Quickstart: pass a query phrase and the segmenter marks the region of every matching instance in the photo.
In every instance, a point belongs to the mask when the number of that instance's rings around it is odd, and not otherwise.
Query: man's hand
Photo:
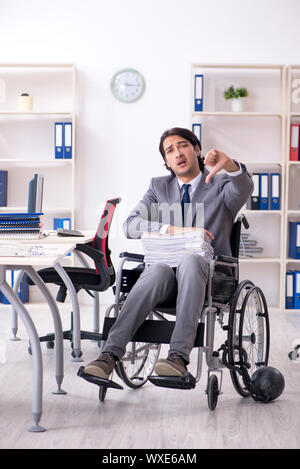
[[[211,168],[209,175],[206,178],[205,182],[208,183],[215,174],[221,170],[224,169],[229,172],[237,171],[240,168],[224,153],[215,149],[211,149],[206,155],[203,163]]]
[[[169,226],[167,231],[166,234],[181,234],[185,232],[196,231],[194,230],[199,230],[199,228],[193,227],[187,227],[173,226]],[[205,228],[204,231],[210,238],[212,240],[214,239],[213,234],[208,231]]]

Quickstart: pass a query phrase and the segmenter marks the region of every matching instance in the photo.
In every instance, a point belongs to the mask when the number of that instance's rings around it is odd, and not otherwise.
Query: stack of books
[[[44,213],[11,213],[7,214],[0,214],[0,239],[8,238],[31,239],[38,239],[42,237],[41,226],[41,217]]]
[[[181,234],[175,234],[173,235],[147,232],[143,233],[141,240],[145,256],[144,261],[147,266],[149,266],[159,262],[164,263],[172,267],[176,267],[182,258],[184,256],[188,253],[195,253],[205,258],[208,263],[212,260],[214,252],[210,242],[210,238],[206,234],[203,229],[199,229],[184,232]]]

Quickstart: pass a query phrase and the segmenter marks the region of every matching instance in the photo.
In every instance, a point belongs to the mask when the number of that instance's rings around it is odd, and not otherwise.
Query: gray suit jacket
[[[242,171],[240,175],[231,177],[226,173],[217,173],[207,185],[205,179],[209,172],[205,167],[201,178],[191,198],[192,209],[189,226],[196,226],[197,204],[204,203],[204,228],[211,232],[214,237],[212,244],[215,254],[231,255],[230,239],[232,228],[236,215],[253,191],[253,180],[242,163]],[[143,198],[130,213],[123,226],[125,234],[128,238],[140,238],[143,231],[151,231],[158,232],[163,224],[171,224],[182,225],[182,216],[180,209],[175,222],[165,209],[165,205],[173,205],[176,201],[181,208],[181,199],[180,188],[176,177],[170,175],[151,179],[150,186]],[[163,204],[164,209],[160,208],[159,204]],[[177,223],[180,216],[181,223]]]

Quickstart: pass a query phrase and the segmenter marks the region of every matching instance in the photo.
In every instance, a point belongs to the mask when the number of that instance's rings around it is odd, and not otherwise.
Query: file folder
[[[296,309],[300,309],[300,271],[295,271],[294,278],[294,308]]]
[[[291,124],[290,131],[290,161],[298,161],[299,159],[299,128],[300,128],[299,124]]]
[[[18,296],[22,302],[23,303],[28,303],[29,301],[29,285],[26,280],[26,276],[24,276],[21,281],[20,284],[18,292]],[[14,287],[15,279],[15,275],[14,270],[7,270],[6,273],[6,281],[12,289]],[[0,297],[0,303],[5,304],[10,304],[9,300],[7,299],[5,295],[1,292]]]
[[[196,74],[194,78],[194,110],[197,111],[203,111],[203,74]]]
[[[287,271],[286,274],[286,309],[294,309],[294,271]]]
[[[271,173],[270,178],[271,195],[270,198],[270,209],[273,210],[280,210],[280,174],[278,173]]]
[[[57,228],[67,229],[71,229],[71,219],[69,218],[54,218],[53,221],[53,229],[56,230],[57,230]]]
[[[63,134],[63,123],[55,123],[55,159],[63,159],[63,144],[64,146],[63,139],[64,141]]]
[[[252,193],[250,197],[250,204],[249,208],[252,210],[259,210],[260,208],[260,202],[259,198],[260,188],[260,177],[259,173],[253,173],[252,175],[252,179],[254,184],[254,188]]]
[[[64,133],[63,131],[64,137],[64,158],[67,159],[71,159],[72,157],[72,123],[64,123]]]
[[[295,259],[300,259],[300,222],[289,222],[289,257]]]
[[[7,206],[7,187],[8,175],[8,171],[6,170],[0,170],[0,206],[5,207]]]
[[[200,123],[193,123],[192,126],[192,131],[197,137],[201,144],[202,132],[202,127]]]
[[[269,208],[269,175],[266,173],[260,173],[260,195],[259,200],[260,210],[268,210]]]

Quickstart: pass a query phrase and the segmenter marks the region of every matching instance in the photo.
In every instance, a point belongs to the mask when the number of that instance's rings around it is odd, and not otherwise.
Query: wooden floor
[[[54,368],[54,351],[42,346],[44,371],[43,412],[41,423],[48,431],[37,434],[26,431],[32,425],[31,406],[32,378],[32,359],[27,352],[28,343],[25,329],[21,322],[18,335],[22,340],[18,342],[10,342],[10,310],[2,307],[0,311],[0,376],[1,388],[0,411],[0,449],[30,448],[49,449],[53,448],[108,449],[135,449],[142,448],[162,449],[267,448],[300,448],[300,362],[291,362],[287,356],[293,340],[300,336],[300,315],[293,313],[285,314],[271,313],[271,364],[281,370],[285,377],[286,384],[285,391],[279,399],[269,404],[264,404],[240,397],[233,388],[228,371],[224,370],[223,391],[215,411],[209,411],[205,394],[206,380],[206,368],[204,367],[200,381],[194,390],[184,391],[159,388],[148,383],[139,390],[132,390],[125,386],[123,391],[109,389],[104,404],[98,400],[98,387],[82,380],[76,374],[80,364],[70,361],[70,343],[65,341],[65,377],[63,385],[68,395],[54,395],[50,393],[55,389]],[[30,310],[40,335],[52,329],[50,315],[45,308],[33,306]],[[83,341],[84,364],[96,357],[98,352],[97,344],[87,341]],[[91,322],[91,309],[86,307],[82,316],[84,327]],[[68,326],[69,316],[66,311],[62,313],[64,326]],[[195,350],[191,360],[195,364]],[[115,380],[121,383],[115,375]]]

